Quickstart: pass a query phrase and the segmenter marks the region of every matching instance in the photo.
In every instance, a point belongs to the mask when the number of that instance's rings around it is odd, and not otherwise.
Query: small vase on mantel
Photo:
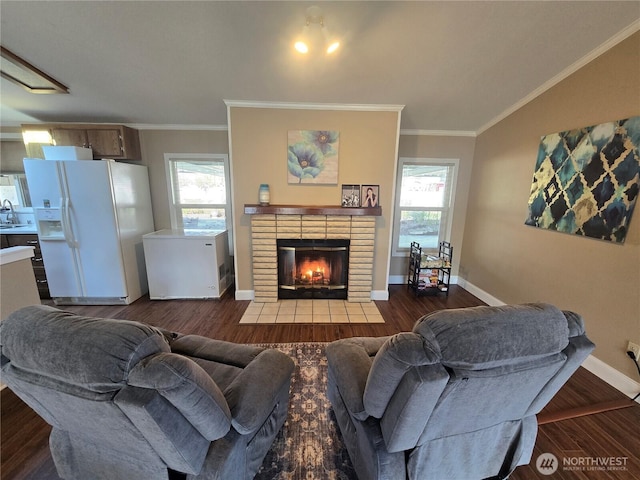
[[[267,184],[261,184],[259,190],[259,204],[262,206],[268,206],[270,201],[270,194],[269,185]]]

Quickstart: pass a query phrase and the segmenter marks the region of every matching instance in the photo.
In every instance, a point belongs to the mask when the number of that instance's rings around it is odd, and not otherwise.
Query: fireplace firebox
[[[278,298],[285,299],[347,299],[348,268],[349,262],[349,240],[319,240],[277,239],[278,286]]]

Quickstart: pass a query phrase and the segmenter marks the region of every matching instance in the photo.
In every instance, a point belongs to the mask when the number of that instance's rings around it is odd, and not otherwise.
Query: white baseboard
[[[458,279],[458,285],[459,285],[470,293],[478,298],[484,302],[488,305],[493,306],[498,306],[505,305],[505,303],[469,282],[463,279]]]
[[[405,275],[392,275],[388,277],[388,281],[389,285],[400,285],[407,284],[407,276]],[[457,284],[458,282],[458,277],[456,276],[451,276],[450,280],[450,284]]]
[[[236,290],[235,293],[235,300],[253,300],[254,298],[254,291],[252,290]]]
[[[640,391],[640,384],[619,371],[591,355],[582,364],[583,367],[598,377],[624,394],[632,398]],[[481,289],[470,283],[460,278],[460,285],[472,294],[489,305],[494,306],[506,305],[505,303]],[[635,401],[640,403],[640,397]]]
[[[388,290],[373,290],[371,293],[371,300],[386,301],[390,300],[389,299],[389,294]]]
[[[640,383],[638,383],[592,355],[590,355],[582,364],[583,367],[609,384],[627,396],[632,398],[640,392]],[[635,399],[635,401],[640,404],[640,397]]]

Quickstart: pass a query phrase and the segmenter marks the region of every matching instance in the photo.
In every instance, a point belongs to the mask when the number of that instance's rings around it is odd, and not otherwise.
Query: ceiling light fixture
[[[0,46],[1,51],[0,76],[21,86],[31,93],[43,94],[54,93],[61,93],[68,94],[69,90],[66,86],[51,77],[5,48]]]
[[[328,28],[325,26],[322,11],[318,6],[311,6],[306,10],[305,21],[305,25],[302,30],[302,32],[294,44],[294,48],[300,53],[305,54],[310,51],[310,46],[314,41],[311,25],[318,25],[322,34],[322,40],[325,45],[325,51],[327,54],[331,54],[338,50],[340,46],[340,41],[330,33]]]

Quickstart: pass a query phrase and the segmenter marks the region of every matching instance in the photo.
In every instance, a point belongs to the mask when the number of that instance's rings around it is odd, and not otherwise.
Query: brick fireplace
[[[324,240],[345,239],[350,240],[348,266],[348,277],[347,298],[348,302],[371,302],[376,217],[382,213],[380,207],[372,208],[360,208],[245,205],[245,214],[251,215],[251,227],[254,300],[258,302],[277,302],[278,295],[277,239]]]
[[[346,239],[277,239],[278,291],[278,299],[347,299],[348,279],[348,261],[350,240]]]

